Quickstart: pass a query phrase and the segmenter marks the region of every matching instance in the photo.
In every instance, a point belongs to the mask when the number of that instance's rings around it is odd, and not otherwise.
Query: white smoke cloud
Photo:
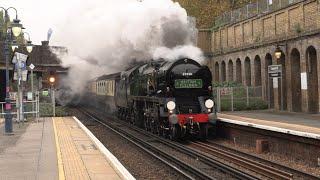
[[[164,58],[169,60],[188,57],[199,61],[203,60],[202,52],[193,44],[196,34],[195,23],[190,24],[185,10],[179,4],[169,0],[144,0],[142,1],[132,0],[46,0],[4,0],[4,6],[16,6],[25,25],[30,31],[31,36],[38,41],[45,39],[47,30],[52,27],[53,31],[50,43],[52,45],[62,45],[68,48],[68,55],[60,56],[64,66],[70,67],[69,77],[65,80],[73,92],[81,92],[85,86],[85,82],[90,79],[99,75],[113,73],[122,70],[133,60],[147,60],[160,58]]]

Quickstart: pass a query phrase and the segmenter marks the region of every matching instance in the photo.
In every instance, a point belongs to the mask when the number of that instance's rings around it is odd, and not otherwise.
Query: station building
[[[31,53],[30,54],[25,50],[21,48],[15,50],[18,52],[29,55],[26,66],[28,66],[32,63],[35,67],[33,71],[34,75],[34,85],[36,90],[50,88],[49,77],[54,76],[58,84],[60,77],[66,75],[68,69],[61,66],[61,63],[58,57],[50,50],[59,51],[63,53],[67,53],[67,49],[64,47],[54,46],[50,46],[48,41],[42,41],[42,45],[35,45]],[[3,41],[0,41],[0,102],[4,102],[5,98],[6,74],[6,67],[4,55],[4,45]],[[9,63],[10,92],[14,91],[15,87],[17,83],[13,78],[14,72],[14,64],[11,62],[12,60],[13,53],[11,52]],[[30,83],[24,83],[25,90],[30,90]],[[30,70],[31,69],[27,68],[28,72],[28,79],[30,79]]]
[[[284,111],[320,113],[320,37],[320,5],[318,0],[276,0],[270,1],[262,0],[258,0],[258,3],[250,4],[240,9],[225,13],[216,19],[215,26],[211,29],[203,29],[199,31],[198,42],[198,46],[204,51],[207,56],[207,63],[213,74],[214,82],[234,81],[240,83],[245,86],[256,87],[262,87],[262,97],[276,110],[280,110],[282,103]],[[282,78],[283,82],[282,86],[279,81],[269,78],[268,71],[268,65],[282,65]],[[275,52],[280,50],[281,54],[280,58],[276,57]],[[281,93],[281,86],[284,92]],[[264,6],[260,5],[264,2]]]

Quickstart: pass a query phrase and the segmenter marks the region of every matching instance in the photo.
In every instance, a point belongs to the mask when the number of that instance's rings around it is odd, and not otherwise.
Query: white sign
[[[32,71],[35,67],[32,63],[29,65],[29,67]]]
[[[303,90],[307,90],[308,89],[307,84],[307,76],[306,72],[302,72],[304,73],[301,73],[301,89]]]
[[[17,63],[17,59],[16,56],[13,56],[12,63],[15,63],[13,64]]]
[[[27,70],[23,70],[22,72],[21,70],[21,76],[20,76],[22,81],[27,81],[27,77],[28,71]],[[13,80],[14,78],[14,80],[18,80],[18,72],[14,72]]]
[[[22,61],[26,61],[28,57],[29,56],[21,53],[15,52],[15,55],[18,60]]]
[[[22,71],[21,72],[22,77],[21,75],[22,78],[22,81],[27,81],[27,77],[28,71],[26,70]]]
[[[278,88],[278,78],[273,78],[273,88]]]
[[[27,100],[30,100],[28,101],[33,100],[32,95],[33,97],[32,92],[28,92],[27,95]]]
[[[282,72],[282,65],[269,65],[268,68],[268,73],[271,73]]]

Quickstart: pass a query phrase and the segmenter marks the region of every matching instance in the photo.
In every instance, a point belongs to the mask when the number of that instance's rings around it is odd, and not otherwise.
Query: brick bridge
[[[256,12],[250,15],[248,10],[245,17],[238,16],[232,17],[237,11],[231,13],[231,18],[229,22],[216,25],[212,30],[199,30],[198,46],[202,48],[208,56],[207,63],[212,71],[215,82],[236,81],[246,86],[262,86],[262,90],[263,98],[268,101],[273,108],[279,111],[281,104],[281,100],[280,96],[281,88],[280,82],[271,79],[269,84],[267,71],[268,65],[282,64],[283,73],[283,102],[284,110],[299,112],[307,112],[320,113],[320,92],[319,88],[320,80],[320,5],[318,0],[272,0],[259,0],[259,2],[266,1],[267,8],[261,13],[257,4],[245,6],[247,10],[255,5],[257,6]],[[274,54],[277,47],[281,48],[282,54],[278,60]]]

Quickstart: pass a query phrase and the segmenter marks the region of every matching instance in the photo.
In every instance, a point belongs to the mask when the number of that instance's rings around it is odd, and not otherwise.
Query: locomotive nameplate
[[[202,88],[203,85],[202,80],[203,79],[176,79],[175,82],[175,88]]]

